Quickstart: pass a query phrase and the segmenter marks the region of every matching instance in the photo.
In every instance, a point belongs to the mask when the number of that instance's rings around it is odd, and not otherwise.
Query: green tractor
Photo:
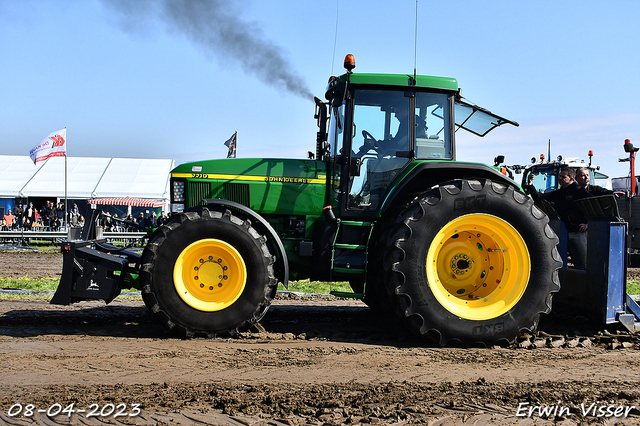
[[[593,150],[588,150],[589,162],[587,163],[576,157],[564,158],[560,155],[553,161],[545,160],[544,154],[540,154],[540,159],[538,162],[535,157],[531,157],[531,164],[524,166],[519,165],[511,166],[502,166],[510,171],[512,170],[517,174],[522,174],[522,186],[532,185],[538,192],[543,193],[552,191],[560,188],[558,177],[561,168],[568,167],[578,170],[584,168],[588,169],[590,178],[589,181],[593,184],[598,184],[597,180],[605,180],[610,177],[600,171],[600,166],[592,165]]]
[[[513,343],[520,333],[536,329],[540,314],[550,312],[552,295],[560,289],[557,270],[563,265],[557,250],[558,241],[545,216],[511,179],[486,164],[456,161],[455,132],[461,128],[480,136],[503,124],[519,125],[462,99],[456,79],[427,76],[353,73],[355,62],[350,54],[345,60],[346,74],[329,79],[324,101],[315,98],[318,128],[316,151],[306,159],[221,159],[181,164],[171,172],[171,216],[169,222],[155,229],[141,255],[116,248],[97,238],[88,219],[82,241],[65,243],[63,276],[52,303],[66,304],[87,299],[112,300],[123,287],[139,284],[145,304],[159,321],[183,336],[232,336],[258,322],[268,310],[280,281],[287,288],[289,278],[349,282],[354,292],[341,295],[360,298],[373,309],[399,317],[410,330],[445,345],[457,340],[466,344]]]

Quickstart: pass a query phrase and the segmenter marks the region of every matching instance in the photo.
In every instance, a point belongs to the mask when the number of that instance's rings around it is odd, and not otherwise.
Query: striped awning
[[[127,197],[114,197],[110,198],[104,198],[92,199],[88,202],[93,205],[119,205],[124,206],[145,207],[149,207],[154,208],[162,206],[166,204],[166,202],[158,200],[146,199],[135,198]]]

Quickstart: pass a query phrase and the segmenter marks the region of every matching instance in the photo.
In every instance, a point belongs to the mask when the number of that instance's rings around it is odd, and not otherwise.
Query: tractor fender
[[[517,191],[521,191],[520,186],[513,180],[493,168],[481,163],[461,162],[423,162],[419,164],[407,173],[402,179],[398,185],[389,192],[383,203],[381,210],[382,215],[392,210],[402,203],[411,201],[416,196],[441,183],[457,179],[488,179],[494,182],[499,182],[513,187]]]
[[[276,277],[283,283],[284,287],[288,289],[289,268],[288,259],[284,246],[280,238],[268,221],[255,211],[241,204],[235,202],[222,199],[204,199],[205,207],[219,206],[226,207],[242,213],[252,220],[253,225],[264,230],[269,234],[274,245],[278,252],[277,258],[275,263]]]

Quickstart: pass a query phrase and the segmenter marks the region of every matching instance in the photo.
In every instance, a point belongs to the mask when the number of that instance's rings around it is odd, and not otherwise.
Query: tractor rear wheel
[[[548,218],[523,194],[510,186],[489,181],[457,180],[437,187],[417,198],[404,212],[400,223],[391,234],[392,243],[385,257],[386,281],[393,296],[396,310],[414,332],[435,339],[443,346],[456,339],[466,344],[481,344],[512,343],[522,331],[536,329],[540,314],[550,312],[552,294],[560,289],[557,272],[562,264],[556,247],[558,240],[548,224]]]
[[[374,235],[374,243],[370,249],[369,255],[372,259],[369,263],[369,271],[367,277],[367,281],[364,287],[365,292],[363,302],[380,314],[395,320],[396,313],[394,311],[392,304],[391,295],[385,284],[385,274],[383,266],[383,261],[385,253],[385,248],[391,244],[389,239],[391,231],[395,228],[395,221],[388,219],[383,219],[377,231]],[[393,217],[392,213],[389,217]]]
[[[274,258],[266,245],[267,238],[252,227],[249,220],[237,217],[229,211],[212,211],[202,207],[191,211],[183,212],[154,233],[143,253],[141,263],[142,294],[146,305],[162,323],[186,337],[197,335],[214,336],[234,335],[259,321],[266,312],[275,293],[277,283],[273,269]]]

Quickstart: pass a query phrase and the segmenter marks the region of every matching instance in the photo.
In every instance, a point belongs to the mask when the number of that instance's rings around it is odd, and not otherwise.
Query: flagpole
[[[65,146],[65,191],[64,220],[64,226],[66,230],[68,221],[67,219],[68,211],[68,200],[67,195],[68,197],[67,186],[67,150]],[[66,135],[66,126],[65,128],[65,137]],[[66,145],[66,140],[65,143]]]

